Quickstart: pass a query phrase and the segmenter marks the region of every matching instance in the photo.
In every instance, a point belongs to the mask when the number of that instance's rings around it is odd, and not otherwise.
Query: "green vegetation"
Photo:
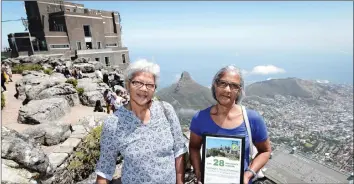
[[[207,149],[207,152],[206,157],[210,157],[213,156],[211,157],[220,156],[225,157],[225,153],[216,148],[210,148],[212,149]]]
[[[313,146],[313,145],[309,143],[305,143],[304,146],[307,148],[312,148]]]
[[[53,73],[53,70],[49,68],[47,69],[46,70],[45,68],[44,73],[50,75]]]
[[[88,177],[94,170],[100,154],[100,138],[102,130],[102,125],[93,129],[83,140],[77,148],[73,155],[70,159],[69,164],[67,168],[71,174],[73,178],[74,181],[80,181]]]
[[[76,87],[78,83],[79,82],[75,79],[67,79],[66,83],[72,84],[74,87],[75,89]]]
[[[12,73],[15,74],[22,74],[23,71],[28,70],[33,71],[37,71],[44,70],[42,66],[38,64],[15,64],[12,68]]]
[[[83,95],[84,91],[84,88],[75,88],[77,91],[79,96]]]
[[[5,97],[2,91],[1,94],[1,108],[2,110],[5,105]]]
[[[157,96],[155,95],[153,98],[153,100],[158,101],[162,100]]]

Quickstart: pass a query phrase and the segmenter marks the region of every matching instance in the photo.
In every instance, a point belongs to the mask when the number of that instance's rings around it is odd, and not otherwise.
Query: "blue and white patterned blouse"
[[[187,152],[186,140],[182,133],[179,120],[172,106],[166,102],[163,102],[165,108],[166,116],[161,102],[157,101],[153,101],[150,110],[151,116],[149,121],[145,126],[141,121],[132,111],[128,110],[123,106],[120,106],[117,111],[104,122],[100,144],[101,148],[100,157],[96,167],[96,174],[111,181],[115,171],[116,161],[119,151],[124,159],[121,179],[123,183],[176,183],[175,158]]]

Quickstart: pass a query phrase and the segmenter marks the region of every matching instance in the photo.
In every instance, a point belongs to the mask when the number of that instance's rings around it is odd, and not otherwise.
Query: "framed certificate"
[[[203,134],[202,163],[202,170],[201,168],[202,176],[202,184],[215,183],[234,183],[241,184],[243,183],[244,165],[245,143],[245,138],[238,136],[230,136],[210,134]]]

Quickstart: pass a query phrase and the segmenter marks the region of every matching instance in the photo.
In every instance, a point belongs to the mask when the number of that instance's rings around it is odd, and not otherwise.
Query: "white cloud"
[[[268,78],[265,80],[272,80],[274,78]]]
[[[316,80],[317,83],[323,83],[326,84],[331,82],[328,80]]]
[[[273,65],[263,65],[265,66],[260,65],[255,67],[254,67],[250,73],[256,75],[265,75],[272,74],[285,73],[286,71],[284,69],[277,67]]]

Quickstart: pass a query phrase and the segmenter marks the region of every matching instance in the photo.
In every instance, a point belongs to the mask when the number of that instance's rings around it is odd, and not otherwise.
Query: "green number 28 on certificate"
[[[214,159],[214,164],[212,165],[217,166],[224,166],[224,160],[222,160]]]

